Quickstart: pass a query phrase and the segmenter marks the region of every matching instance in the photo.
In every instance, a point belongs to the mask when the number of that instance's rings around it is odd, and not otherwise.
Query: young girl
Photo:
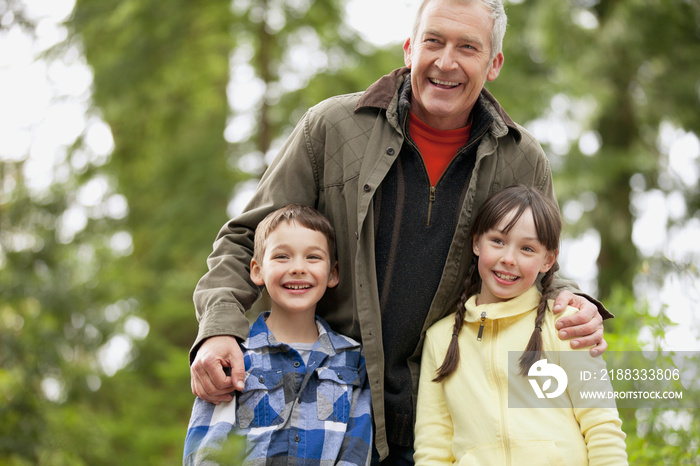
[[[576,311],[571,307],[556,317],[550,310],[553,292],[551,285],[557,264],[561,218],[554,202],[533,188],[516,185],[489,196],[476,218],[472,231],[474,260],[465,282],[465,290],[456,312],[433,325],[427,332],[423,349],[419,387],[414,458],[417,464],[523,465],[536,464],[628,464],[621,421],[615,408],[581,407],[573,404],[574,390],[583,387],[570,375],[568,379],[568,390],[557,399],[565,405],[546,404],[536,396],[534,370],[548,363],[566,365],[560,354],[575,355],[592,374],[604,367],[603,359],[590,357],[587,347],[573,352],[568,343],[557,338],[555,320]],[[545,383],[541,389],[554,399],[552,385]],[[536,279],[541,275],[542,294],[535,285]],[[509,358],[508,351],[517,351],[516,358]],[[566,381],[558,379],[562,391]]]

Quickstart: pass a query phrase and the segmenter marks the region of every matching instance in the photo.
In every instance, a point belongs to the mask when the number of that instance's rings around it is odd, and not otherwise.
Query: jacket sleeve
[[[205,339],[217,335],[232,335],[242,340],[247,338],[249,323],[244,314],[259,296],[261,290],[249,279],[250,264],[253,254],[254,232],[259,222],[269,213],[289,203],[301,203],[315,207],[318,196],[318,167],[313,154],[314,145],[309,141],[322,139],[311,135],[310,111],[302,119],[263,176],[251,200],[242,214],[226,223],[219,232],[213,246],[213,251],[207,259],[208,271],[199,281],[194,292],[194,300],[199,329],[196,339],[190,352],[190,361],[194,360],[198,348]]]
[[[366,370],[364,355],[360,364],[359,377],[361,383],[353,388],[352,398],[348,422],[344,440],[336,464],[344,466],[357,465],[369,465],[371,460],[373,439],[373,428],[371,414],[371,395]]]
[[[433,382],[438,367],[430,333],[428,333],[423,347],[418,393],[416,421],[415,429],[414,458],[416,464],[426,464],[437,465],[441,464],[452,465],[455,460],[452,450],[452,442],[454,434],[453,425],[446,402],[442,384]]]

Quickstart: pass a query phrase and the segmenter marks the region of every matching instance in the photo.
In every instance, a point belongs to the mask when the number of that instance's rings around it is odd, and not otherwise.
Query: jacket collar
[[[486,313],[485,317],[492,320],[506,318],[529,312],[534,309],[539,305],[541,298],[541,294],[534,285],[521,295],[504,302],[480,305],[475,304],[479,295],[472,295],[465,304],[466,311],[464,321],[467,322],[475,322],[479,321],[483,312]]]
[[[384,110],[389,110],[398,103],[397,92],[407,77],[410,73],[410,69],[406,67],[402,67],[394,70],[389,74],[383,76],[369,87],[363,94],[359,100],[355,109],[355,113],[363,108],[376,108]],[[500,119],[514,135],[516,142],[520,142],[522,135],[516,124],[490,92],[484,88],[481,90],[481,97],[485,99],[490,105],[491,109],[497,114],[493,116]]]

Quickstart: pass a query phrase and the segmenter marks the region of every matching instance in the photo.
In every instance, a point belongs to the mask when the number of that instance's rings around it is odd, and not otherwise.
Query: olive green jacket
[[[244,313],[259,296],[259,289],[249,279],[249,265],[252,257],[255,226],[270,212],[288,203],[301,203],[316,207],[329,218],[336,230],[340,281],[338,287],[329,290],[317,307],[317,312],[336,331],[362,341],[372,395],[376,447],[383,458],[388,453],[384,416],[384,368],[383,345],[392,342],[382,342],[381,317],[375,268],[373,196],[401,150],[404,139],[397,113],[399,88],[410,70],[403,68],[384,76],[364,92],[338,96],[325,100],[309,110],[296,127],[265,174],[244,213],[225,224],[219,233],[208,261],[209,272],[202,277],[194,293],[199,331],[190,355],[191,361],[203,339],[218,335],[232,335],[242,340],[247,337],[249,322]],[[554,198],[550,165],[539,143],[519,125],[515,124],[490,94],[484,90],[480,97],[494,116],[494,121],[479,145],[476,163],[464,201],[439,287],[421,331],[422,336],[430,325],[451,312],[461,292],[462,283],[472,256],[472,249],[468,234],[474,214],[490,193],[514,184],[533,185]],[[416,393],[422,338],[410,364]],[[573,283],[560,280],[557,287],[577,290]]]

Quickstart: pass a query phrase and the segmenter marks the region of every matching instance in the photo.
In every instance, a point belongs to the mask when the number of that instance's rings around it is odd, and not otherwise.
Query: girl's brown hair
[[[557,252],[559,247],[559,239],[562,227],[562,222],[558,207],[554,201],[532,187],[519,185],[506,188],[489,196],[479,211],[470,232],[470,238],[474,240],[490,230],[497,227],[501,220],[512,212],[512,217],[503,230],[506,234],[512,229],[525,211],[529,208],[532,212],[535,228],[539,242],[550,252]],[[481,286],[481,279],[478,272],[478,256],[474,255],[464,283],[463,293],[457,306],[451,341],[446,356],[433,381],[439,382],[455,371],[459,362],[459,351],[458,336],[464,322],[465,304],[470,297],[480,292]],[[533,332],[519,363],[521,375],[525,375],[533,363],[540,359],[543,346],[541,328],[547,306],[547,302],[554,294],[552,283],[556,272],[559,268],[557,261],[541,278],[542,297],[538,306]]]

